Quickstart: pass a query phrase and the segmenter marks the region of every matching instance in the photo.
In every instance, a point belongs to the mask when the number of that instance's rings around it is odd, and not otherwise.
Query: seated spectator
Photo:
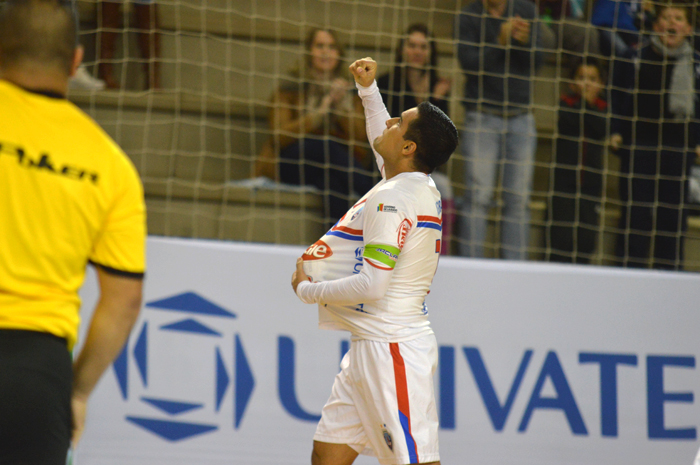
[[[354,194],[363,196],[374,184],[370,171],[363,168],[363,164],[370,158],[368,148],[358,145],[356,141],[366,141],[366,132],[362,106],[354,88],[346,77],[349,73],[342,62],[343,50],[334,32],[326,29],[312,29],[305,43],[305,58],[295,70],[285,79],[273,96],[269,122],[274,135],[265,145],[256,163],[256,174],[289,184],[314,186],[324,193],[324,216],[330,227],[349,209]]]
[[[404,111],[417,106],[423,101],[428,100],[439,108],[445,113],[449,115],[449,105],[448,98],[451,88],[451,83],[449,79],[439,77],[437,71],[437,47],[426,25],[419,22],[409,26],[405,36],[400,39],[396,51],[395,66],[392,71],[379,77],[377,83],[390,115],[399,115]],[[435,171],[431,174],[442,197],[443,218],[442,229],[443,236],[442,247],[442,254],[448,254],[455,216],[453,191],[449,178],[441,172]]]
[[[145,89],[160,89],[160,64],[158,60],[160,56],[160,35],[156,32],[158,27],[158,18],[157,5],[154,0],[133,0],[133,4],[135,24],[138,31],[137,40],[141,55],[144,61]],[[105,84],[108,89],[120,89],[120,83],[115,79],[113,70],[116,41],[119,33],[120,23],[120,8],[122,1],[101,1],[98,7],[100,11],[99,57],[98,76]]]
[[[569,91],[561,96],[558,114],[558,135],[555,141],[555,163],[553,169],[552,191],[549,201],[549,220],[546,232],[547,259],[551,261],[588,264],[595,249],[601,200],[603,163],[606,132],[606,117],[607,103],[603,98],[603,82],[599,68],[595,65],[584,62],[574,69],[573,80],[569,85]]]
[[[697,119],[700,115],[700,79],[697,71],[700,64],[700,54],[696,53],[688,40],[693,28],[690,22],[690,8],[679,2],[659,6],[650,41],[635,53],[634,60],[620,59],[614,61],[612,104],[613,114],[611,146],[616,149],[621,161],[620,194],[622,205],[616,254],[620,265],[631,267],[647,267],[651,258],[653,268],[680,270],[683,266],[684,236],[687,229],[689,182],[690,171],[700,150],[700,126]]]

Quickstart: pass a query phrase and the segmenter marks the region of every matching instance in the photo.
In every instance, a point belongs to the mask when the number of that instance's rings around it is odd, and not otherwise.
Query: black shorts
[[[71,423],[72,363],[65,339],[34,331],[0,330],[0,465],[65,465],[71,437]]]

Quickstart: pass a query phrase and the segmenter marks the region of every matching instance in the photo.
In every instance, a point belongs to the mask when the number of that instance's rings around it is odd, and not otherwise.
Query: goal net
[[[462,0],[165,0],[111,3],[93,0],[78,0],[82,43],[86,50],[85,73],[106,80],[112,88],[101,90],[76,85],[69,96],[112,136],[135,163],[144,184],[150,235],[307,245],[315,242],[336,219],[339,206],[358,199],[366,183],[378,179],[367,156],[369,149],[350,88],[324,107],[333,79],[316,74],[307,39],[312,29],[331,30],[339,51],[342,47],[341,70],[356,58],[371,56],[380,63],[379,75],[389,73],[387,93],[401,105],[413,100],[400,98],[402,93],[440,100],[464,137],[495,132],[484,123],[466,128],[471,110],[508,120],[518,115],[507,105],[483,105],[489,97],[469,98],[465,93],[465,82],[486,82],[493,74],[481,53],[481,67],[467,77],[460,55],[461,45],[480,47],[481,43],[459,40],[458,16],[471,2]],[[531,187],[523,194],[529,215],[517,220],[521,238],[518,252],[527,259],[584,262],[607,265],[617,262],[616,245],[621,237],[646,240],[649,254],[636,265],[652,266],[656,237],[684,237],[684,251],[676,240],[676,255],[662,264],[700,270],[700,222],[693,198],[684,189],[681,208],[656,195],[649,200],[631,199],[630,164],[601,141],[600,160],[589,167],[582,156],[600,141],[589,135],[585,110],[575,118],[579,135],[561,134],[562,94],[570,93],[575,80],[569,67],[583,59],[596,62],[603,72],[601,99],[610,102],[611,72],[616,52],[591,48],[602,30],[616,39],[617,26],[604,26],[577,36],[575,31],[588,30],[593,4],[573,1],[560,19],[557,3],[541,0],[532,6],[541,13],[535,24],[542,63],[527,84],[532,100],[522,110],[535,116]],[[508,257],[509,202],[514,193],[508,182],[508,165],[518,165],[504,159],[495,160],[494,181],[485,210],[467,208],[474,204],[473,157],[462,145],[435,177],[442,194],[445,252],[454,255],[469,253],[476,236],[466,233],[476,216],[485,219],[486,231],[478,243],[486,257]],[[417,23],[427,26],[436,59],[425,63],[426,74],[400,71],[409,69],[409,52],[406,45],[408,27]],[[665,230],[658,217],[670,208],[688,213],[688,229]],[[653,214],[650,227],[620,221],[621,215],[634,216],[637,200]],[[557,148],[567,144],[576,152],[574,165],[557,157]],[[561,189],[555,179],[561,173],[578,180],[573,191]],[[640,175],[658,189],[670,175],[655,172]],[[514,42],[501,49],[509,61],[526,48]],[[582,188],[581,178],[592,174],[599,187],[592,192]],[[603,139],[611,137],[611,117],[607,106]],[[504,149],[507,131],[500,128],[495,133]],[[627,195],[619,195],[621,178],[626,178]],[[635,148],[626,139],[622,150]]]

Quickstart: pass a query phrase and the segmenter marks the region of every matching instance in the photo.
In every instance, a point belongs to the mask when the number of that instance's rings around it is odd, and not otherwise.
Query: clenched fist
[[[377,68],[377,63],[372,58],[368,57],[356,61],[350,65],[349,69],[358,84],[364,87],[369,87],[375,79]]]

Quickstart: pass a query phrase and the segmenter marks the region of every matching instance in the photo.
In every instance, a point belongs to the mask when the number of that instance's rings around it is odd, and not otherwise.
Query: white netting
[[[166,0],[154,2],[155,8],[140,2],[125,2],[118,10],[118,23],[109,18],[108,2],[77,1],[81,22],[81,41],[86,49],[86,72],[105,77],[98,64],[111,64],[117,90],[73,90],[70,97],[89,112],[117,141],[133,160],[142,177],[147,195],[150,234],[186,237],[301,244],[315,242],[330,220],[328,202],[338,188],[330,176],[327,161],[310,160],[304,153],[309,148],[297,142],[301,158],[328,176],[324,191],[311,186],[293,186],[256,176],[256,159],[267,151],[277,163],[288,139],[298,139],[300,130],[271,125],[270,117],[276,107],[303,116],[318,108],[323,96],[314,101],[272,100],[277,90],[303,89],[303,79],[288,74],[304,60],[304,40],[311,28],[332,28],[345,48],[345,69],[352,59],[370,55],[379,61],[382,73],[393,70],[397,46],[410,23],[425,23],[434,36],[438,57],[435,70],[440,77],[450,79],[449,114],[462,131],[466,114],[462,103],[465,79],[455,48],[455,17],[470,2],[455,0]],[[532,190],[527,197],[532,219],[522,227],[530,233],[521,251],[530,259],[552,259],[551,225],[567,228],[584,224],[579,209],[592,209],[601,215],[592,228],[595,249],[584,257],[596,264],[613,263],[621,203],[618,191],[619,159],[604,149],[599,168],[592,168],[603,186],[598,199],[580,190],[558,196],[576,201],[572,220],[558,220],[550,215],[556,165],[556,140],[568,140],[556,130],[560,93],[569,87],[571,55],[590,53],[591,32],[578,36],[568,31],[583,27],[591,6],[574,1],[574,12],[579,7],[585,17],[558,22],[555,11],[542,9],[545,14],[555,16],[543,45],[547,48],[543,65],[531,83],[537,138]],[[465,156],[460,148],[442,171],[446,176],[443,195],[452,191],[458,212],[447,241],[453,254],[458,254],[466,240],[459,219],[462,196],[470,185],[464,171]],[[483,243],[486,256],[504,255],[501,243],[504,195],[499,187],[488,211],[488,230]],[[697,219],[691,217],[685,247],[686,268],[700,267],[700,244]],[[351,123],[342,134],[335,133],[321,143],[344,143],[358,157],[366,143]],[[146,70],[160,74],[160,90],[147,89],[154,79],[146,79]],[[356,167],[351,164],[342,168],[353,188]],[[336,110],[340,118],[352,115],[352,105]],[[580,146],[593,142],[580,137],[572,140]],[[115,39],[114,54],[109,53],[110,32]],[[328,117],[319,133],[331,132]],[[304,177],[306,173],[295,160],[290,163]],[[348,194],[340,188],[337,198]]]

